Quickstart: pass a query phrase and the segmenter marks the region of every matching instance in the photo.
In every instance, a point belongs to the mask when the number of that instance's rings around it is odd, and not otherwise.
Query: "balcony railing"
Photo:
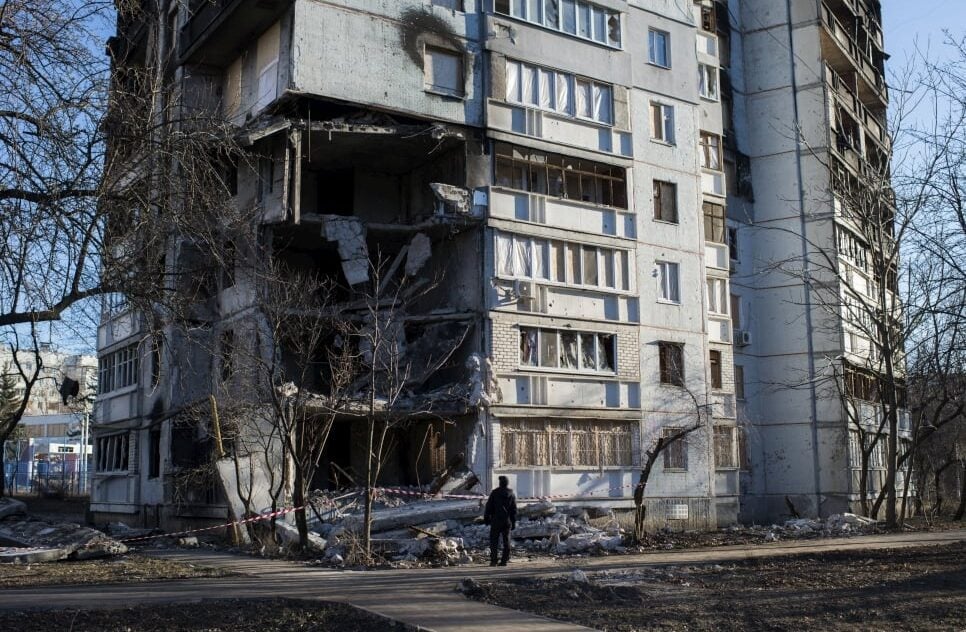
[[[839,46],[854,67],[858,70],[857,74],[863,77],[870,86],[872,90],[883,102],[887,102],[888,98],[887,87],[883,75],[859,46],[850,32],[841,22],[827,4],[823,2],[822,9],[822,20],[831,37]]]

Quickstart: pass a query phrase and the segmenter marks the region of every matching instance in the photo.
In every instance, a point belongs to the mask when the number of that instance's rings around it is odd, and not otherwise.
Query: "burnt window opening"
[[[355,205],[355,174],[353,168],[333,169],[309,171],[302,187],[311,187],[314,180],[315,188],[314,192],[318,214],[350,216],[354,215]],[[302,199],[306,199],[305,194]]]
[[[222,381],[226,381],[230,380],[234,372],[234,368],[235,340],[234,331],[229,329],[222,333],[220,341],[220,373]]]
[[[171,434],[170,457],[172,466],[177,467],[193,467],[197,464],[196,433],[194,427],[190,425],[177,425],[172,428]]]
[[[261,157],[258,161],[257,203],[263,203],[274,193],[275,183],[275,161],[269,157]]]
[[[148,478],[157,478],[160,476],[161,464],[161,433],[160,429],[153,429],[149,432],[148,467]]]
[[[123,433],[97,438],[95,446],[96,452],[96,472],[110,472],[127,471],[129,467],[129,433]]]

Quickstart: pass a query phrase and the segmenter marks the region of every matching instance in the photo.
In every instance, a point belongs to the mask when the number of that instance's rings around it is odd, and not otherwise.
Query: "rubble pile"
[[[741,526],[729,528],[733,531],[738,530],[762,534],[766,542],[779,541],[783,539],[797,539],[813,537],[838,537],[873,532],[878,528],[876,520],[849,513],[832,515],[825,519],[817,519],[801,518],[788,520],[783,525],[757,526],[747,527]]]
[[[444,566],[467,563],[488,555],[489,527],[481,522],[486,497],[464,498],[455,499],[406,499],[402,502],[383,502],[374,507],[372,518],[372,537],[375,547],[385,557],[394,562],[428,562]],[[559,555],[623,551],[623,532],[613,514],[603,527],[592,526],[588,514],[583,509],[557,506],[548,500],[519,504],[517,528],[512,532],[513,547],[518,550]],[[322,546],[323,559],[338,564],[345,559],[364,522],[361,497],[343,498],[343,504],[334,503],[331,497],[326,498],[319,509],[327,511],[325,521],[312,524],[312,529]]]
[[[0,549],[0,562],[25,563],[72,559],[81,560],[123,554],[127,552],[127,547],[121,542],[100,531],[72,523],[52,523],[30,517],[24,503],[8,498],[0,498],[0,543],[4,548]]]

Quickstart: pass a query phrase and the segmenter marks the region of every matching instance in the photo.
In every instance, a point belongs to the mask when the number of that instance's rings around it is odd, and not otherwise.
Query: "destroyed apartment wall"
[[[361,0],[350,7],[342,2],[296,2],[294,13],[292,90],[301,93],[318,94],[345,101],[393,109],[438,120],[482,126],[482,85],[482,52],[476,40],[479,30],[478,0],[469,0],[464,12],[455,12],[438,7],[413,3]]]

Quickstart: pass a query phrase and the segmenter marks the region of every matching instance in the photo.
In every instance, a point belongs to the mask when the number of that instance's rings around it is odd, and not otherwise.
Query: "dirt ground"
[[[0,588],[16,588],[68,584],[97,584],[142,582],[180,579],[222,577],[231,574],[225,571],[183,563],[158,559],[136,554],[110,558],[81,561],[65,561],[26,565],[12,564],[0,564]],[[0,625],[0,630],[7,629]]]
[[[337,630],[341,632],[361,632],[410,629],[405,625],[389,621],[346,605],[294,600],[224,600],[107,610],[0,611],[0,630],[70,630],[74,632],[172,632],[179,631],[210,632],[262,632],[266,630],[296,630],[302,632],[317,632]]]
[[[531,612],[607,631],[656,630],[749,630],[829,629],[850,631],[869,630],[966,630],[966,542],[953,545],[891,550],[828,553],[756,559],[730,565],[672,566],[588,573],[586,582],[579,574],[550,579],[524,579],[480,584],[469,596],[494,604]]]

